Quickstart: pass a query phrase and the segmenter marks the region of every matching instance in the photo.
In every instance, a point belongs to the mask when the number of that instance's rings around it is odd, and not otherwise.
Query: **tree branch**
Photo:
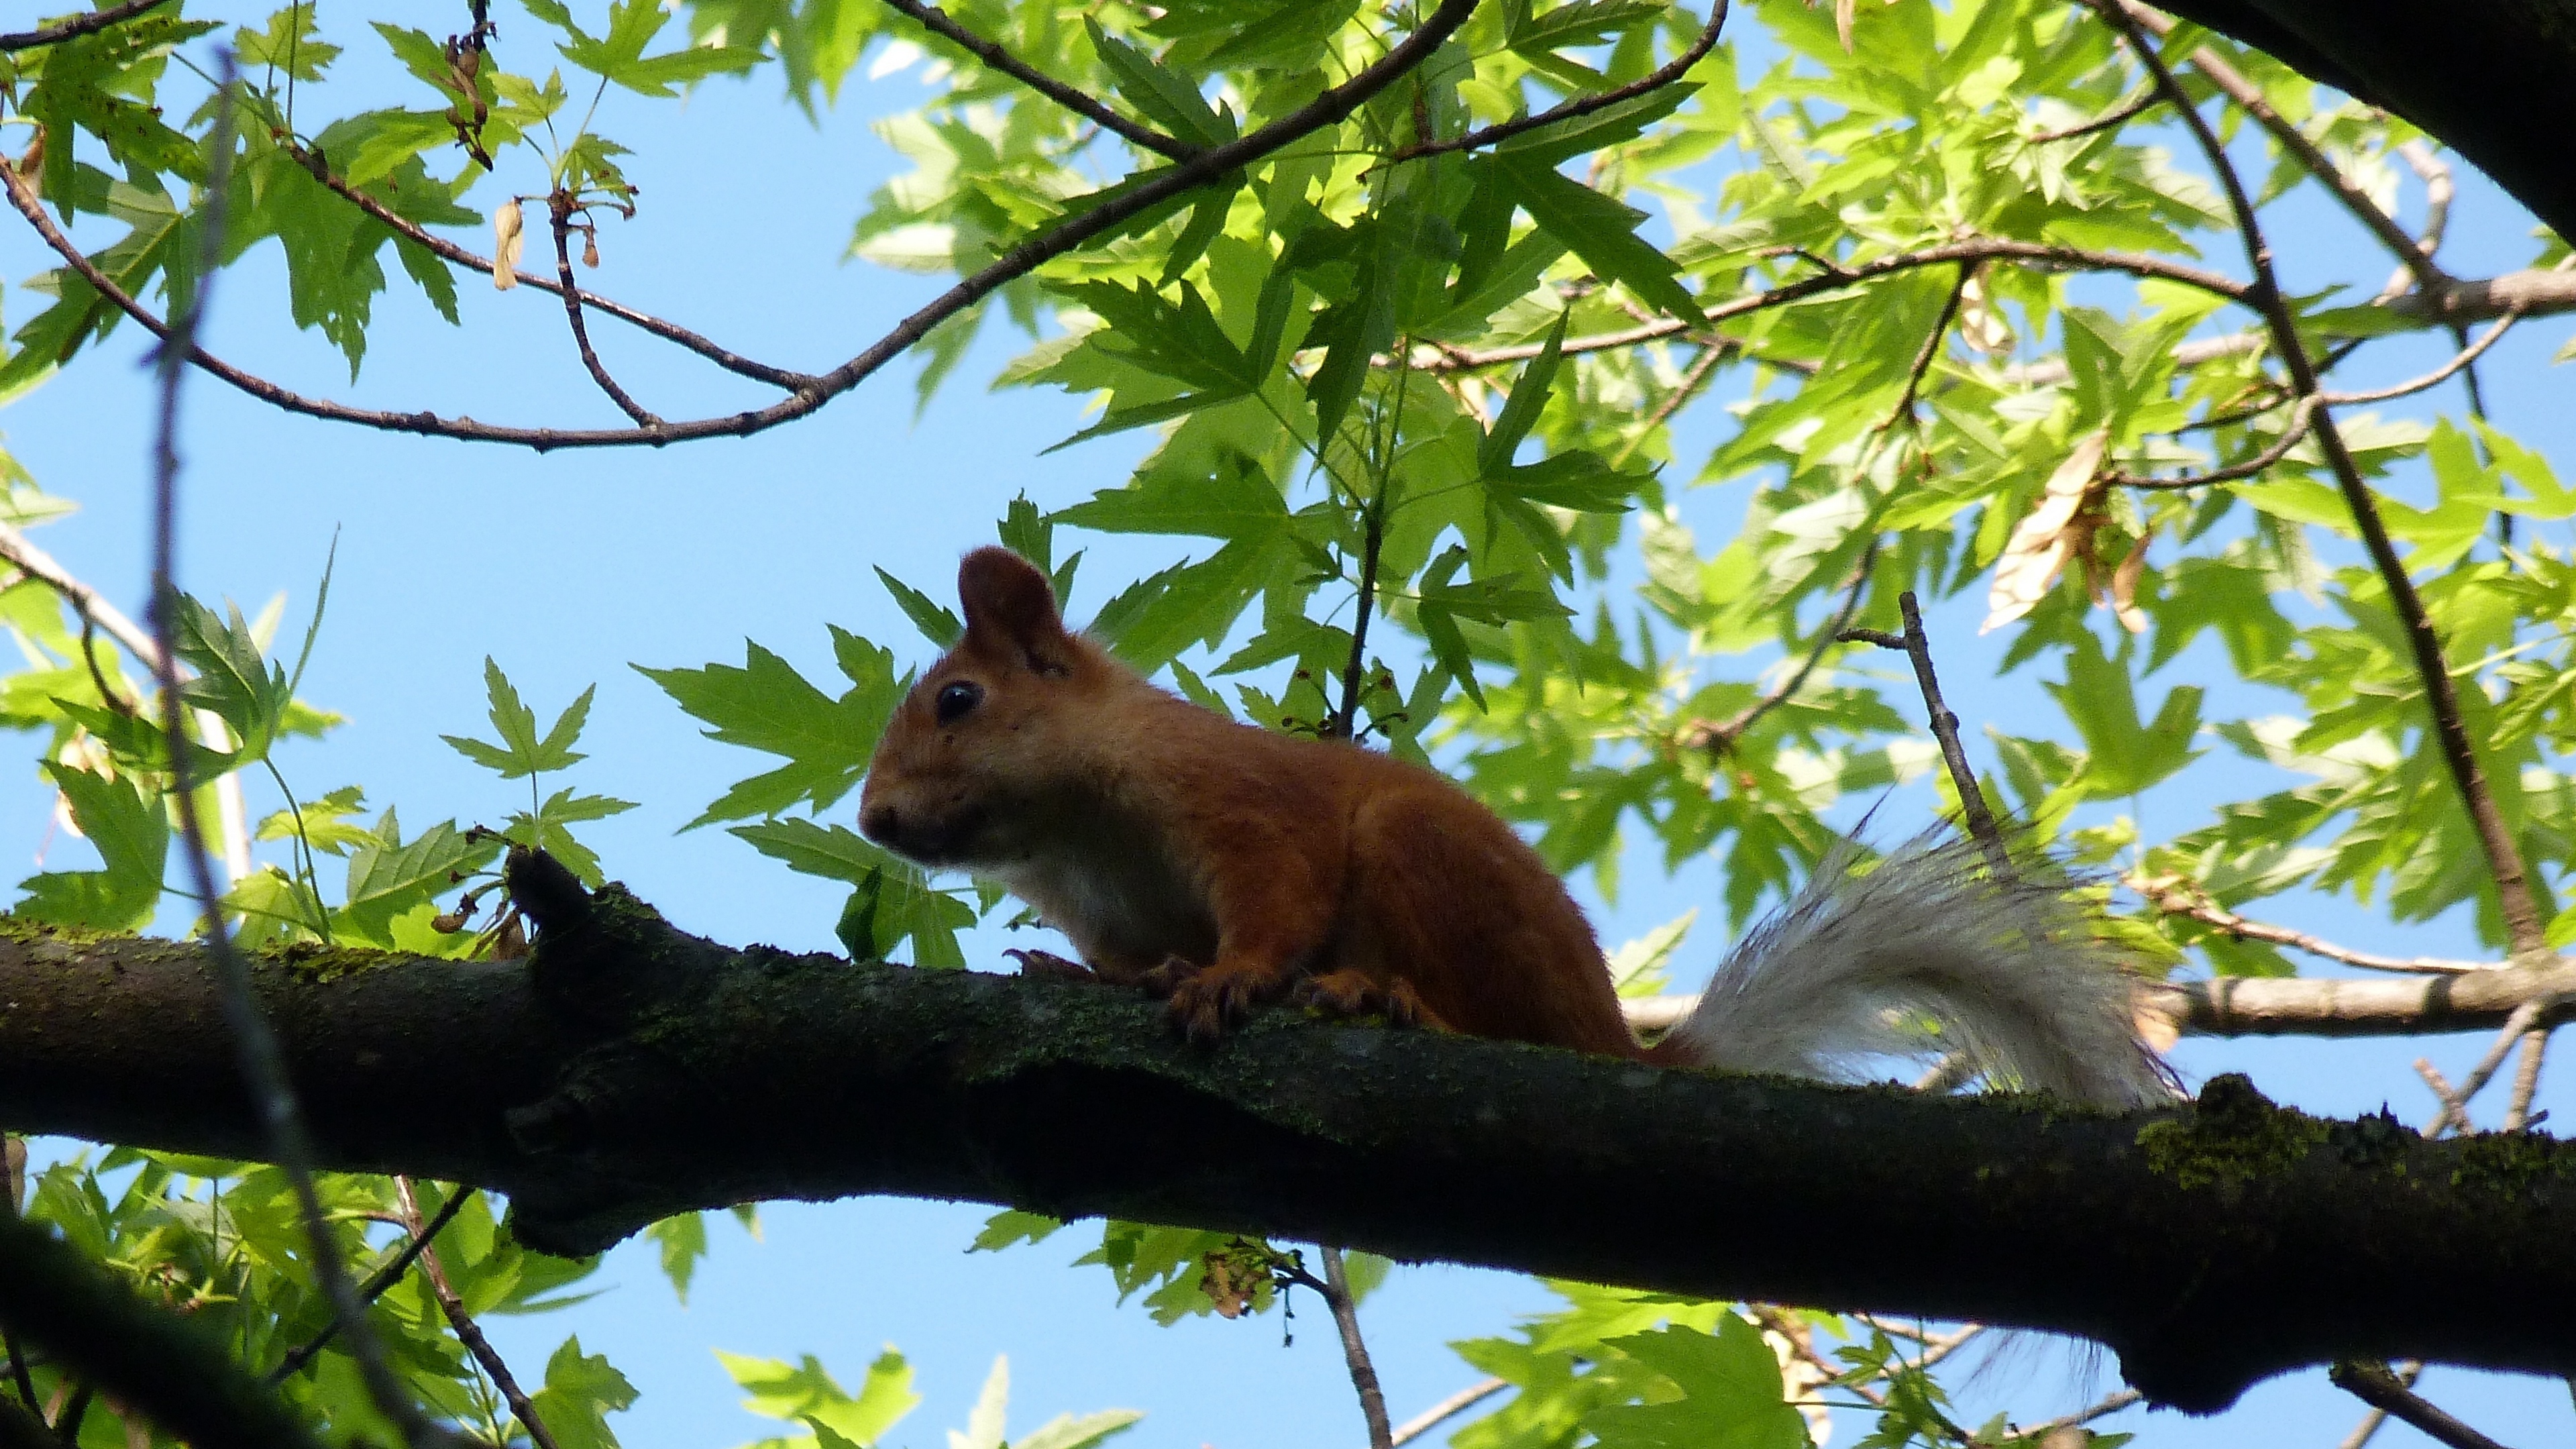
[[[1342,1343],[1346,1365],[1361,1407],[1372,1449],[1394,1449],[1394,1441],[1379,1380],[1362,1335],[1342,1249],[1329,1245],[1317,1246],[1324,1273],[1324,1293]]]
[[[446,1276],[434,1249],[427,1246],[432,1231],[424,1224],[409,1177],[395,1175],[394,1180],[401,1218],[415,1241],[421,1244],[420,1263],[435,1301],[460,1342],[497,1388],[537,1449],[559,1449],[553,1435],[537,1413],[528,1395],[521,1389],[507,1365],[468,1312],[460,1295]],[[459,1199],[470,1190],[460,1186],[456,1194]]]
[[[156,8],[168,0],[124,0],[124,3],[107,6],[50,26],[27,32],[0,33],[0,53],[11,53],[53,45],[98,31]]]
[[[2120,1118],[2009,1097],[1948,1097],[1668,1070],[1493,1041],[1327,1024],[1269,1010],[1212,1049],[1178,1040],[1149,999],[1109,987],[725,949],[678,933],[622,892],[547,886],[516,860],[510,873],[540,932],[533,959],[493,964],[337,952],[326,972],[272,957],[254,974],[331,1167],[477,1183],[510,1195],[519,1240],[550,1252],[591,1252],[667,1213],[758,1198],[874,1192],[1003,1202],[1061,1217],[1107,1214],[1704,1295],[2050,1328],[2104,1341],[2151,1400],[2207,1411],[2266,1374],[2338,1356],[2404,1356],[2555,1372],[2576,1368],[2576,1345],[2550,1327],[2576,1285],[2576,1148],[2538,1137],[2424,1142],[2395,1125],[2323,1123],[2273,1110],[2233,1077],[2205,1088],[2199,1104]],[[250,1098],[228,1075],[211,965],[198,945],[124,938],[68,939],[20,928],[1,938],[0,1117],[39,1130],[237,1157],[263,1150]],[[1847,1243],[1898,1236],[1909,1252],[1854,1259]],[[398,1089],[433,1063],[446,1086],[436,1095]],[[2206,1231],[2221,1192],[2231,1231]]]
[[[2541,960],[2555,957],[2545,938],[2546,925],[2526,869],[2470,740],[2437,632],[2382,522],[2375,498],[2346,447],[2329,407],[2313,406],[2309,425],[2388,595],[2390,607],[2404,631],[2425,689],[2433,739],[2452,775],[2493,879],[2509,943],[2516,959]],[[2128,0],[2087,0],[2124,38],[2193,135],[2228,199],[2255,282],[2244,300],[2263,316],[2275,351],[2287,368],[2294,393],[2304,400],[2322,394],[2318,375],[2274,274],[2269,248],[2252,204],[2222,144],[2123,7]]]
[[[2336,166],[2299,128],[2278,113],[2255,83],[2210,47],[2198,46],[2188,55],[2191,65],[2259,125],[2402,263],[2420,288],[2438,288],[2451,279],[2431,260],[2433,255]],[[2120,0],[2129,21],[2161,38],[2169,36],[2175,22],[2136,0]]]
[[[1129,118],[1099,100],[1022,62],[999,44],[969,30],[935,6],[916,0],[880,0],[886,7],[903,14],[972,55],[985,66],[1009,76],[1061,106],[1140,146],[1177,162],[1196,157],[1200,149]]]
[[[198,1449],[320,1449],[301,1421],[284,1410],[257,1382],[225,1359],[219,1340],[201,1324],[148,1302],[43,1228],[13,1217],[0,1218],[0,1323],[45,1345],[53,1359],[151,1418],[157,1426]],[[227,1071],[219,1061],[208,1063],[209,1081]]]
[[[586,370],[611,401],[637,425],[648,428],[660,426],[663,420],[637,403],[609,373],[598,358],[587,333],[579,287],[575,284],[568,239],[575,225],[573,215],[577,207],[571,194],[559,188],[548,197],[550,222],[557,262],[558,293],[564,304],[570,330]]]
[[[2384,1361],[2344,1360],[2332,1365],[2329,1376],[2332,1382],[2379,1411],[2402,1420],[2452,1449],[2505,1449],[2498,1443],[2416,1394],[2392,1372]]]
[[[248,394],[290,412],[396,432],[518,445],[541,451],[578,447],[658,446],[704,438],[749,436],[809,415],[872,375],[949,318],[975,305],[1006,284],[1198,187],[1347,118],[1365,102],[1430,57],[1469,17],[1479,0],[1445,0],[1413,33],[1343,84],[1260,130],[1161,171],[1133,175],[1086,208],[1006,251],[988,266],[961,280],[846,362],[769,406],[720,416],[617,429],[562,429],[486,424],[467,418],[357,407],[301,395],[191,347],[187,360]],[[14,169],[0,166],[0,180],[14,206],[84,281],[157,337],[166,336],[168,325],[119,287],[58,230]]]
[[[2134,870],[2120,882],[2139,894],[2156,911],[2206,924],[2230,938],[2287,946],[2318,957],[2362,969],[2397,973],[2453,975],[2498,969],[2501,963],[2423,957],[2397,958],[2350,950],[2305,932],[2247,919],[2215,903],[2197,883],[2175,877],[2152,879]]]
[[[580,290],[576,295],[585,308],[623,321],[714,363],[724,370],[792,392],[813,386],[817,380],[812,375],[771,366],[737,354],[688,329],[595,293]],[[323,156],[289,138],[281,142],[316,180],[396,233],[449,263],[480,275],[492,274],[492,260],[424,229],[330,169]],[[518,269],[512,273],[519,284],[550,293],[559,293],[563,284],[557,279]]]
[[[1524,116],[1444,141],[1424,142],[1399,150],[1387,159],[1394,163],[1426,156],[1493,145],[1555,123],[1588,115],[1676,83],[1715,46],[1730,10],[1729,0],[1714,0],[1709,20],[1693,42],[1664,65],[1633,82],[1592,94],[1573,98],[1536,115]]]

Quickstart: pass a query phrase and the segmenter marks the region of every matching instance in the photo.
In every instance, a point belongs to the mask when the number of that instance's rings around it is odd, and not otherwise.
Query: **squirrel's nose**
[[[896,806],[886,801],[864,807],[860,815],[860,826],[863,836],[881,845],[890,845],[900,827],[900,818]]]

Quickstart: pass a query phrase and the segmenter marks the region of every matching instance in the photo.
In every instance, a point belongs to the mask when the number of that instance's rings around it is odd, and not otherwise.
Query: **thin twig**
[[[2453,776],[2498,892],[2499,908],[2515,960],[2553,959],[2528,873],[2475,752],[2434,625],[2381,519],[2377,503],[2333,420],[2331,408],[2319,406],[2312,413],[2311,428],[2405,632],[2426,692],[2435,742]],[[2088,0],[2124,37],[2192,133],[2227,197],[2254,279],[2246,301],[2262,315],[2297,396],[2305,398],[2322,394],[2321,383],[2274,273],[2269,245],[2243,184],[2219,139],[2125,7],[2129,0]]]
[[[1856,629],[1841,631],[1841,636],[1903,651],[1909,657],[1927,708],[1929,723],[1961,802],[1962,818],[1972,838],[1979,843],[1998,877],[2009,877],[2011,870],[2008,848],[1964,752],[1959,735],[1959,721],[1942,698],[1915,594],[1909,590],[1899,594],[1899,606],[1905,629],[1901,637],[1874,630]]]
[[[1079,89],[1050,77],[1015,57],[999,44],[966,28],[938,8],[915,0],[880,0],[885,6],[906,16],[975,56],[984,65],[1011,77],[1063,107],[1136,144],[1176,161],[1188,160],[1202,149],[1131,119]]]
[[[1977,275],[1978,263],[1962,262],[1940,313],[1910,367],[1902,394],[1888,416],[1872,429],[1873,434],[1884,433],[1902,420],[1919,431],[1919,421],[1915,413],[1921,384],[1932,364],[1940,356],[1950,328],[1957,316],[1967,290]]]
[[[424,1276],[439,1307],[462,1344],[496,1386],[538,1449],[559,1449],[554,1438],[496,1350],[467,1311],[462,1299],[448,1278],[434,1249],[426,1245],[431,1230],[423,1223],[410,1178],[398,1174],[392,1178],[401,1214],[415,1238],[424,1243],[419,1256]],[[468,1190],[459,1185],[459,1197]]]
[[[1715,0],[1708,22],[1692,43],[1664,65],[1633,82],[1605,91],[1570,99],[1544,112],[1507,121],[1445,141],[1421,142],[1393,153],[1389,161],[1406,161],[1426,156],[1492,145],[1555,123],[1593,113],[1677,82],[1714,47],[1730,11],[1728,0]]]
[[[2417,1395],[2395,1375],[2384,1361],[2348,1360],[2337,1361],[2329,1370],[2330,1381],[2373,1407],[2403,1421],[2453,1449],[2505,1449],[2500,1444]]]
[[[2500,1067],[2505,1057],[2526,1032],[2533,1031],[2545,1013],[2559,1002],[2555,996],[2522,1002],[2508,1017],[2489,1048],[2455,1092],[2449,1090],[2427,1060],[2418,1059],[2417,1068],[2435,1088],[2436,1095],[2442,1099],[2442,1112],[2424,1132],[2427,1137],[2437,1136],[2449,1126],[2465,1133],[2471,1126],[2467,1111],[2470,1102],[2481,1092]]]
[[[2118,127],[2161,102],[2162,97],[2150,86],[2130,100],[2091,120],[2065,129],[2041,133],[2027,138],[2025,144],[2034,146],[2078,138]]]
[[[2363,1449],[2387,1420],[2387,1411],[2373,1406],[2368,1409],[2337,1449]],[[2410,1388],[2421,1374],[2422,1363],[2415,1361],[2397,1363],[2393,1368],[2393,1375],[2401,1385]]]
[[[909,350],[939,324],[979,303],[1009,282],[1193,190],[1345,119],[1373,96],[1429,58],[1470,17],[1479,0],[1444,0],[1414,32],[1344,83],[1258,131],[1169,168],[1131,178],[1125,189],[1007,250],[989,265],[958,282],[848,361],[766,407],[676,423],[611,429],[563,429],[484,424],[470,419],[360,407],[304,396],[214,357],[191,343],[184,359],[254,397],[286,411],[390,431],[525,446],[539,451],[576,447],[656,446],[704,438],[749,436],[812,414]],[[0,182],[14,207],[82,279],[155,336],[166,338],[170,327],[105,274],[56,227],[13,168],[0,167]]]
[[[292,1185],[301,1211],[314,1277],[348,1339],[373,1403],[415,1448],[445,1442],[448,1436],[425,1419],[396,1378],[343,1270],[339,1248],[313,1179],[313,1149],[279,1043],[255,995],[248,964],[232,942],[198,817],[175,641],[179,594],[175,572],[177,484],[180,464],[175,442],[180,387],[221,259],[231,158],[236,80],[231,51],[218,51],[217,105],[210,137],[210,165],[201,212],[196,284],[156,353],[158,404],[153,452],[153,555],[151,619],[164,728],[169,744],[171,797],[179,820],[183,862],[198,896],[207,945],[222,984],[224,1014],[235,1039],[244,1081],[263,1122],[271,1154]]]
[[[816,384],[813,375],[774,367],[740,355],[691,330],[591,291],[578,291],[577,296],[583,307],[637,327],[738,375],[794,392]],[[383,202],[329,169],[323,155],[290,139],[280,142],[320,183],[406,239],[450,263],[482,276],[493,273],[492,260],[428,231],[395,212]],[[518,284],[550,293],[558,293],[562,285],[556,278],[518,269],[512,273]]]
[[[2207,486],[2254,477],[2279,462],[2309,435],[2320,400],[2312,396],[2299,399],[2276,439],[2261,452],[2238,463],[2215,468],[2203,473],[2162,476],[2112,472],[2104,475],[2104,484],[2150,490],[2180,490]]]
[[[2419,137],[2401,143],[2397,151],[2425,185],[2425,216],[2422,229],[2415,239],[2416,250],[2429,259],[2435,256],[2443,242],[2455,189],[2451,168]],[[2416,281],[2413,271],[2401,262],[2384,286],[2379,300],[2385,301],[2401,295]]]
[[[2081,1410],[2020,1431],[2025,1442],[2033,1442],[2056,1430],[2082,1426],[2143,1401],[2144,1395],[2134,1388],[2124,1388],[2108,1395]]]
[[[1624,467],[1636,448],[1658,428],[1664,425],[1702,386],[1731,349],[1726,345],[1727,339],[1713,339],[1702,344],[1702,350],[1670,391],[1649,414],[1611,462],[1614,469]]]
[[[426,1225],[410,1232],[402,1249],[370,1275],[357,1291],[359,1299],[370,1305],[401,1280],[407,1270],[475,1194],[476,1189],[460,1184]],[[336,1335],[339,1325],[336,1319],[328,1323],[312,1338],[288,1353],[266,1379],[274,1387],[304,1368]],[[407,1220],[397,1219],[409,1230],[411,1226]]]
[[[2531,1106],[2537,1091],[2550,1032],[2549,1027],[2536,1025],[2521,1036],[2519,1059],[2512,1093],[2501,1125],[2503,1131],[2514,1132],[2525,1130],[2529,1124]]]
[[[124,2],[106,7],[29,32],[0,33],[0,52],[12,53],[56,44],[100,30],[158,7],[168,0],[124,0]]]
[[[1324,1294],[1334,1318],[1343,1347],[1345,1359],[1366,1423],[1372,1449],[1393,1449],[1394,1442],[1378,1378],[1361,1334],[1354,1298],[1349,1288],[1343,1251],[1330,1245],[1317,1245],[1328,1291]]]
[[[2385,388],[2349,393],[2322,393],[2317,395],[2323,403],[2336,407],[2380,402],[2429,389],[2468,369],[2474,386],[2473,364],[2523,316],[2519,308],[2509,308],[2474,343],[2465,343],[2457,354],[2442,366],[2417,378]],[[2483,402],[2474,404],[2474,410],[2483,414]]]
[[[1820,273],[1706,307],[1705,319],[1665,318],[1617,332],[1565,339],[1558,349],[1563,356],[1626,347],[1689,333],[1708,323],[1753,313],[1918,268],[1998,260],[2022,262],[2038,268],[2114,272],[2177,283],[2243,303],[2251,289],[2219,273],[2146,254],[2071,247],[1980,236],[1846,265],[1818,258]],[[1472,369],[1529,360],[1543,351],[1543,343],[1525,343],[1480,350],[1448,350],[1436,367],[1442,370]]]
[[[1486,1379],[1462,1389],[1433,1405],[1391,1432],[1389,1443],[1396,1449],[1423,1435],[1440,1424],[1510,1386],[1506,1380],[1497,1377]]]
[[[1817,667],[1824,652],[1838,642],[1845,642],[1848,623],[1856,611],[1872,573],[1881,541],[1874,533],[1848,585],[1842,605],[1828,627],[1821,631],[1790,678],[1724,722],[1697,721],[1682,729],[1676,742],[1686,749],[1730,750],[1748,729],[1799,691]]]
[[[2362,969],[2404,974],[2459,975],[2494,969],[2501,963],[2423,957],[2399,958],[2359,952],[2294,929],[2248,919],[2213,902],[2195,883],[2177,879],[2158,881],[2132,871],[2122,882],[2160,913],[2185,918],[2209,926],[2231,938],[2285,946],[2325,959]]]
[[[609,374],[597,356],[587,333],[579,289],[574,280],[569,245],[577,203],[570,192],[559,188],[548,196],[550,220],[558,266],[559,293],[565,308],[569,326],[583,364],[602,391],[636,424],[647,428],[661,426],[662,419],[639,405]]]

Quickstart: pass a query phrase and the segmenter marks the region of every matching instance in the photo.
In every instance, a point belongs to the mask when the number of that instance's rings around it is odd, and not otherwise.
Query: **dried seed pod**
[[[493,219],[496,242],[493,264],[494,284],[497,290],[508,290],[517,285],[515,271],[523,246],[522,212],[520,202],[514,197],[495,209]]]

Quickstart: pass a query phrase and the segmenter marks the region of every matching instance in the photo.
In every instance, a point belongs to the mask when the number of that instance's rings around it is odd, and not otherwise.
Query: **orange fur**
[[[1552,871],[1506,824],[1439,774],[1352,744],[1275,734],[1228,720],[1162,691],[1060,622],[1047,579],[1015,554],[989,546],[967,556],[959,570],[967,633],[916,685],[891,720],[866,780],[859,819],[867,837],[928,866],[963,868],[1002,883],[1066,935],[1101,978],[1167,991],[1174,1020],[1195,1038],[1215,1037],[1257,1003],[1299,995],[1321,1008],[1602,1053],[1636,1056],[1591,927]]]

